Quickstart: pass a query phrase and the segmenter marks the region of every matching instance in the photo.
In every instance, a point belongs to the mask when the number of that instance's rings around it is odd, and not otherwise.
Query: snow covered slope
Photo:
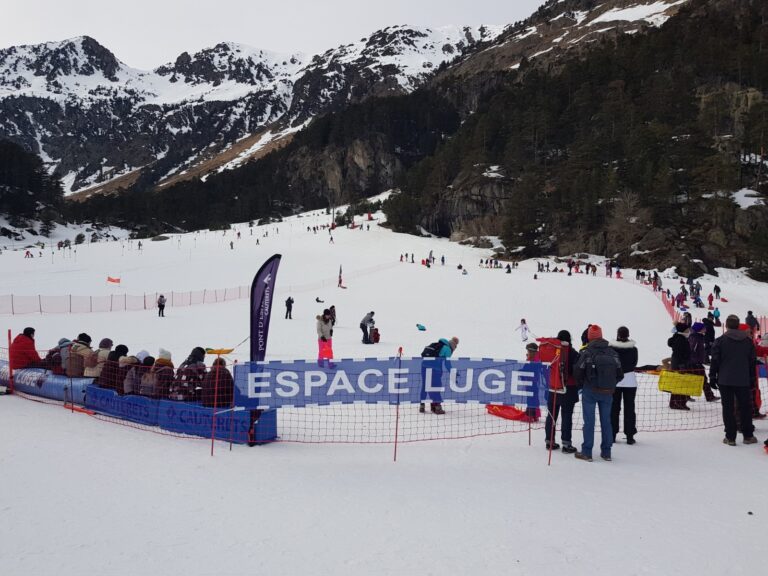
[[[500,574],[595,575],[629,573],[705,576],[758,571],[763,561],[762,519],[768,515],[768,501],[761,496],[766,457],[759,446],[723,447],[721,430],[640,434],[636,446],[615,445],[612,462],[587,464],[557,452],[549,469],[541,432],[512,435],[401,446],[394,465],[391,446],[340,446],[280,444],[256,448],[219,444],[212,459],[207,441],[183,440],[110,424],[51,406],[0,396],[0,459],[7,488],[0,493],[0,573],[198,576],[255,571],[278,575]],[[112,242],[80,245],[75,253],[46,252],[44,258],[24,259],[21,251],[3,251],[0,294],[133,293],[246,284],[266,257],[282,253],[268,352],[269,358],[312,358],[316,351],[315,314],[334,303],[339,317],[334,342],[337,356],[393,355],[400,345],[411,355],[438,337],[458,335],[460,356],[521,357],[523,346],[514,328],[523,316],[537,335],[549,335],[564,327],[577,336],[588,322],[599,322],[608,335],[624,323],[638,342],[641,363],[656,362],[668,353],[669,320],[656,297],[631,281],[544,273],[534,280],[535,262],[524,262],[511,274],[476,266],[489,253],[437,239],[398,235],[371,222],[371,230],[345,229],[315,234],[306,227],[329,222],[326,214],[315,212],[263,227],[238,226],[240,240],[233,231],[182,235],[163,242]],[[248,302],[166,309],[166,319],[151,311],[113,314],[0,316],[0,329],[34,326],[41,349],[86,330],[96,341],[108,336],[132,350],[169,348],[178,364],[193,346],[234,346],[248,334]],[[766,301],[768,289],[735,276],[717,279],[730,301],[724,313],[743,310],[747,293]],[[374,309],[383,340],[374,350],[360,343],[359,319]],[[399,262],[401,252],[426,257],[430,250],[448,261],[432,268]],[[730,533],[738,542],[737,554],[712,553],[712,541]],[[282,301],[290,294],[296,299],[292,320],[282,319]],[[117,288],[104,284],[105,275],[120,275],[124,283]],[[348,290],[336,288],[336,277],[341,264]],[[761,420],[756,434],[763,441],[768,425]],[[719,490],[739,478],[739,490]],[[469,268],[465,277],[455,268],[460,262]],[[247,357],[241,346],[233,357]],[[704,279],[705,291],[716,280]]]

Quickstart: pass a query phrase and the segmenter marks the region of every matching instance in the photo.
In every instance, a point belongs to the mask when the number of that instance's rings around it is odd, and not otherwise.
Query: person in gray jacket
[[[722,410],[725,433],[724,443],[732,446],[736,445],[737,425],[734,409],[739,409],[740,422],[745,444],[753,444],[757,442],[754,436],[754,428],[752,420],[752,391],[756,385],[756,353],[754,345],[748,333],[739,329],[740,319],[734,315],[729,315],[726,320],[726,331],[724,335],[716,339],[712,348],[710,372],[710,386],[715,389],[719,388],[721,392]]]
[[[372,342],[370,337],[370,333],[375,323],[373,319],[374,314],[373,310],[363,317],[360,323],[360,327],[363,334],[362,342],[365,344],[371,344]]]

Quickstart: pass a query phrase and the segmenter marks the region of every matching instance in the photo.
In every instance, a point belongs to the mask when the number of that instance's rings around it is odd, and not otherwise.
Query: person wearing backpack
[[[629,338],[630,334],[627,327],[618,327],[616,340],[610,343],[611,348],[618,354],[624,376],[618,383],[614,393],[611,414],[611,420],[614,444],[619,428],[619,422],[623,399],[624,409],[624,428],[627,444],[631,445],[635,444],[634,436],[637,432],[636,425],[635,400],[637,389],[637,383],[635,372],[638,362],[638,352],[635,342]]]
[[[167,300],[165,296],[162,294],[160,294],[157,300],[158,312],[158,316],[160,317],[164,317],[164,311],[166,304]]]
[[[72,344],[68,357],[66,369],[66,376],[73,378],[84,377],[85,359],[93,352],[90,346],[92,341],[91,337],[86,333],[81,333],[78,337]]]
[[[113,341],[108,338],[103,338],[99,344],[99,348],[91,353],[85,362],[84,376],[98,379],[102,371],[104,365],[107,360],[108,356],[112,349]]]
[[[568,454],[574,453],[578,450],[572,445],[572,425],[574,408],[579,399],[579,387],[574,377],[574,370],[579,358],[579,354],[572,346],[572,338],[570,332],[562,329],[557,335],[557,340],[561,342],[560,348],[561,352],[559,373],[565,384],[564,388],[550,389],[548,401],[548,411],[545,428],[545,445],[547,450],[556,450],[561,448],[556,442],[552,442],[552,433],[560,412],[562,412],[561,429],[562,452]]]
[[[445,414],[442,404],[442,398],[439,391],[432,391],[427,394],[426,387],[428,381],[432,387],[439,387],[442,380],[443,371],[450,369],[450,364],[447,359],[451,357],[459,342],[458,338],[454,336],[450,340],[443,338],[425,347],[421,354],[422,360],[421,372],[422,388],[421,386],[419,413],[425,413],[425,400],[429,394],[431,401],[431,412],[437,415]]]
[[[593,324],[588,329],[588,344],[581,354],[575,369],[575,377],[578,383],[583,386],[582,399],[583,421],[584,419],[583,434],[584,438],[581,451],[574,453],[577,459],[591,462],[594,442],[595,408],[598,407],[601,427],[601,436],[600,455],[603,460],[611,461],[611,449],[613,436],[611,424],[611,411],[614,389],[623,376],[619,356],[603,338],[602,330],[599,325]]]

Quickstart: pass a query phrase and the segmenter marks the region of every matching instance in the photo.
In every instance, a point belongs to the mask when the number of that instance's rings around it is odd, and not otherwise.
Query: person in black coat
[[[724,444],[735,445],[737,426],[734,410],[738,404],[741,427],[745,444],[756,443],[752,418],[752,390],[757,386],[756,367],[756,351],[749,334],[739,328],[739,318],[731,314],[726,320],[726,333],[714,341],[710,371],[710,383],[713,388],[720,388],[722,403],[722,411],[725,430]]]
[[[676,332],[672,337],[668,339],[668,346],[672,349],[671,368],[674,371],[685,371],[690,369],[690,346],[688,341],[689,327],[684,323],[680,322],[675,325]],[[671,394],[669,408],[681,410],[691,410],[687,405],[688,395]]]
[[[715,339],[716,335],[714,320],[711,312],[701,321],[704,325],[704,334],[705,356],[705,360],[704,364],[709,364],[711,353],[711,349]]]
[[[617,339],[609,344],[617,352],[624,376],[615,389],[611,413],[612,429],[614,437],[614,442],[619,429],[619,422],[621,413],[622,399],[624,406],[624,430],[627,440],[627,444],[635,444],[634,436],[637,432],[636,424],[635,400],[637,389],[637,381],[634,373],[638,363],[638,352],[635,342],[629,338],[630,334],[627,327],[622,326],[617,331]]]

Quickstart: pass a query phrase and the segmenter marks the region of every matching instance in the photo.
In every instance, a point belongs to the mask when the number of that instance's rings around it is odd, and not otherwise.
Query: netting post
[[[229,450],[232,451],[233,441],[233,418],[235,406],[234,393],[234,389],[233,391],[232,400],[230,405],[229,424],[229,430],[230,428],[229,437]],[[237,360],[235,359],[233,364],[237,364]],[[234,366],[233,369],[234,372]]]
[[[10,393],[13,394],[14,390],[13,368],[10,362],[10,355],[9,357],[9,385]],[[11,334],[11,329],[8,329],[7,333],[8,349],[10,353],[10,350],[12,341]]]
[[[89,296],[89,312],[93,313],[92,304],[92,296]]]
[[[14,296],[15,295],[11,294],[11,303],[12,315],[16,314],[15,313],[14,302]]]
[[[41,295],[38,295],[39,311],[42,316],[42,310]]]
[[[397,399],[396,410],[395,435],[393,461],[396,462],[397,460],[398,436],[399,426],[400,398],[400,395],[398,393]],[[402,345],[398,350],[398,369],[402,368],[401,367],[402,352],[403,350]]]
[[[124,294],[124,310],[127,311],[127,294]]]
[[[216,416],[217,406],[217,400],[219,380],[219,373],[220,369],[218,361],[216,362],[215,380],[214,387],[213,414],[212,412],[211,444],[211,456],[214,455],[215,433]],[[221,357],[220,354],[217,354],[217,360]]]
[[[204,289],[203,294],[203,299],[202,303],[205,304],[206,302],[206,289]]]
[[[110,294],[110,312],[114,311],[113,310],[113,294]]]
[[[72,311],[72,296],[70,293],[69,298],[69,312],[71,315]]]

